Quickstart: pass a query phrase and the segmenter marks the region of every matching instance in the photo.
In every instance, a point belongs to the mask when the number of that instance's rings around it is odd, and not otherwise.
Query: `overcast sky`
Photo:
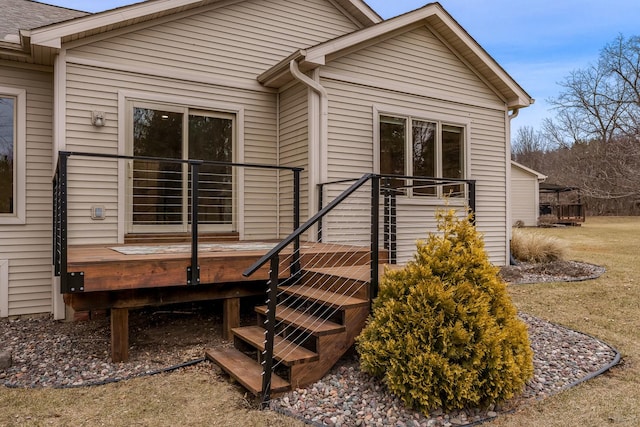
[[[514,122],[514,130],[521,126],[531,126],[538,130],[543,117],[552,117],[553,111],[548,109],[546,100],[557,95],[560,88],[557,84],[573,70],[584,67],[596,61],[601,48],[620,34],[627,36],[640,35],[640,1],[634,0],[439,0],[444,7],[467,31],[536,101],[533,106],[523,110]],[[384,18],[389,18],[420,7],[428,2],[421,0],[367,0],[368,4]],[[47,3],[93,12],[133,3],[133,0],[105,0],[89,2],[85,0],[48,0]]]

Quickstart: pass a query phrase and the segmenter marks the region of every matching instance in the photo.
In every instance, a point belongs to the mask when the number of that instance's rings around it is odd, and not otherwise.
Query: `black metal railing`
[[[398,208],[397,201],[398,197],[412,197],[416,200],[463,200],[471,214],[471,220],[475,224],[476,199],[475,180],[438,178],[415,176],[389,175],[377,175],[380,179],[380,193],[383,198],[383,220],[382,225],[383,247],[388,253],[388,262],[395,265],[398,260],[398,226],[397,222],[398,214]],[[326,186],[349,183],[356,180],[338,180],[320,184],[318,193],[319,197],[318,206],[322,209],[326,193]],[[322,217],[317,224],[317,240],[322,243],[324,225]]]
[[[263,366],[262,399],[263,405],[267,405],[270,399],[271,381],[274,369],[274,343],[277,332],[276,312],[280,298],[290,298],[278,291],[280,285],[284,289],[289,285],[294,285],[304,278],[308,271],[313,272],[315,266],[305,258],[296,255],[297,261],[304,260],[298,271],[298,276],[281,276],[282,269],[280,259],[292,256],[288,251],[283,257],[283,251],[304,234],[312,231],[313,227],[317,227],[315,235],[318,242],[327,242],[327,228],[331,228],[332,224],[326,224],[328,216],[347,205],[347,210],[356,213],[330,218],[332,223],[343,221],[348,224],[343,226],[340,233],[334,233],[334,241],[349,242],[358,242],[350,245],[352,253],[347,254],[339,248],[331,247],[338,255],[323,256],[317,265],[326,265],[329,258],[329,265],[343,267],[354,264],[361,268],[368,263],[369,289],[367,293],[371,302],[377,295],[380,255],[380,196],[384,198],[383,218],[385,223],[383,229],[384,248],[390,253],[384,260],[390,262],[396,262],[394,242],[397,227],[394,223],[396,216],[396,198],[400,195],[410,195],[418,188],[436,188],[434,195],[443,195],[441,188],[457,188],[466,205],[473,213],[475,209],[475,181],[471,180],[444,179],[417,177],[407,177],[372,174],[366,174],[358,179],[333,181],[319,186],[319,211],[243,273],[247,278],[269,262],[271,271],[266,303],[267,309],[264,319],[266,333],[263,353],[261,359]],[[331,196],[326,187],[333,184],[348,185],[346,189],[337,193],[328,204],[323,205],[324,197]],[[363,257],[355,253],[357,245],[362,245],[368,240],[369,258],[363,261]],[[282,333],[287,336],[297,336],[288,328],[284,328]],[[399,180],[411,180],[403,185],[398,185]],[[366,239],[362,236],[366,227],[368,231]],[[355,239],[344,235],[359,234]],[[307,301],[301,301],[300,306],[309,305]],[[294,256],[298,249],[294,248],[292,253]],[[336,309],[328,315],[335,314]],[[357,220],[351,219],[357,215]]]
[[[143,166],[129,172],[133,188],[131,222],[143,227],[150,224],[175,226],[182,223],[189,232],[191,262],[186,274],[186,286],[199,284],[198,243],[202,225],[230,224],[235,194],[243,189],[232,190],[235,175],[233,171],[241,168],[245,170],[273,171],[277,178],[281,172],[291,173],[291,182],[285,186],[293,191],[287,202],[291,209],[291,219],[283,220],[275,218],[276,222],[290,223],[295,231],[300,225],[300,177],[302,168],[257,164],[175,159],[155,157],[116,155],[64,151],[59,153],[57,166],[53,181],[53,262],[55,275],[60,277],[62,293],[84,292],[83,272],[68,272],[69,220],[70,203],[69,198],[70,183],[68,178],[74,169],[69,165],[70,158],[91,159],[99,163],[127,161]],[[188,207],[180,216],[183,220],[178,220],[174,212],[166,212],[175,209],[177,189],[181,189],[184,184],[189,194],[181,194],[181,198],[187,197]],[[117,183],[121,176],[116,172],[100,179],[109,181],[119,191]],[[156,177],[153,181],[148,178],[149,170],[143,170],[153,164]],[[84,194],[82,201],[74,200],[77,204],[91,200],[99,200],[100,195],[88,197]],[[293,274],[299,267],[299,260],[294,260],[291,267]],[[187,177],[185,182],[175,176],[176,172]],[[295,239],[294,244],[299,253],[299,239]],[[83,170],[75,173],[89,173],[85,164]],[[272,191],[275,196],[279,195],[280,189]],[[163,169],[162,165],[174,165]],[[274,182],[273,186],[278,186],[280,182]],[[151,197],[155,202],[149,203]],[[77,182],[83,180],[76,177]]]

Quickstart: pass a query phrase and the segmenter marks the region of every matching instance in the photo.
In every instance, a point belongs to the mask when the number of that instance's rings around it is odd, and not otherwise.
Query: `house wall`
[[[328,90],[330,107],[329,126],[328,174],[329,180],[355,177],[378,168],[375,118],[379,112],[412,114],[421,117],[466,125],[468,133],[467,178],[477,180],[476,216],[478,229],[484,234],[486,248],[492,261],[499,265],[507,264],[507,200],[506,196],[507,164],[507,129],[505,104],[493,91],[427,28],[421,27],[332,61],[321,72],[323,86]],[[442,202],[430,198],[399,198],[398,205],[403,207],[399,217],[399,252],[405,259],[413,252],[415,240],[425,236],[428,230],[433,230],[435,209],[443,206]]]
[[[537,177],[523,170],[516,166],[511,167],[511,198],[512,220],[512,226],[517,221],[522,221],[525,226],[536,226],[539,214],[539,185]]]
[[[51,70],[44,67],[26,66],[0,61],[0,86],[26,90],[26,216],[24,224],[6,224],[0,218],[0,304],[2,315],[7,316],[51,312],[51,282],[52,278],[51,235],[52,198],[51,193],[52,119],[53,87]]]
[[[289,86],[279,94],[279,150],[278,157],[280,165],[300,167],[305,168],[301,174],[300,187],[301,208],[300,217],[301,224],[309,217],[308,205],[309,185],[309,165],[308,146],[309,136],[308,93],[309,89],[300,83]],[[281,191],[283,203],[282,210],[286,212],[291,211],[293,204],[293,198],[286,195],[293,195],[292,181],[281,186]],[[281,237],[286,237],[293,229],[293,222],[290,216],[282,216],[281,221]]]
[[[214,5],[172,21],[132,29],[66,45],[66,149],[116,154],[126,152],[124,101],[130,97],[235,113],[238,117],[238,162],[272,164],[302,161],[293,152],[278,160],[277,135],[277,93],[258,84],[255,77],[297,49],[309,46],[355,29],[355,24],[342,15],[331,3],[324,0],[270,1],[251,0],[218,8]],[[73,167],[69,187],[73,204],[70,213],[70,242],[74,244],[97,243],[115,243],[123,238],[124,184],[115,180],[116,175],[124,175],[126,165],[108,162],[97,163],[83,160]],[[279,208],[283,215],[291,215],[286,206],[279,207],[275,196],[278,186],[273,173],[251,169],[244,172],[244,185],[239,191],[239,230],[243,238],[273,238],[281,231],[273,220]],[[91,111],[106,111],[108,124],[102,128],[94,128],[90,122]],[[90,208],[95,205],[105,205],[108,218],[97,221],[90,218]],[[285,147],[300,144],[299,136],[287,137]]]

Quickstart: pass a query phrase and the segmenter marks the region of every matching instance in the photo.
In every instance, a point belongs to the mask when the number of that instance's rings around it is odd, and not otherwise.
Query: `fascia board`
[[[194,3],[200,3],[200,0],[156,0],[156,1],[140,3],[96,14],[78,18],[68,21],[31,30],[31,44],[38,45],[54,48],[61,48],[62,40],[65,36],[91,30],[98,27],[113,25],[125,21],[130,20],[176,8],[187,6]]]
[[[363,1],[359,0],[336,0],[336,2],[348,11],[353,8],[353,9],[357,10],[358,14],[365,18],[369,20],[371,24],[376,24],[384,20],[370,7]]]
[[[331,54],[371,40],[401,28],[413,25],[434,14],[434,3],[421,9],[379,23],[375,25],[329,41],[307,49],[306,61],[321,64],[325,63],[325,57]]]

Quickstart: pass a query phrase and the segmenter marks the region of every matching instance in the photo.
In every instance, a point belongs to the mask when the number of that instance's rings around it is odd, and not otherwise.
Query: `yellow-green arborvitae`
[[[416,256],[402,270],[388,270],[381,279],[379,295],[375,301],[372,316],[356,342],[363,371],[384,379],[390,391],[402,399],[405,404],[426,413],[440,407],[446,410],[475,406],[485,406],[511,397],[523,389],[525,382],[533,376],[533,357],[526,326],[517,316],[516,310],[495,267],[489,262],[481,236],[467,218],[458,218],[454,210],[437,213],[439,233],[429,235],[426,241],[418,242]]]

